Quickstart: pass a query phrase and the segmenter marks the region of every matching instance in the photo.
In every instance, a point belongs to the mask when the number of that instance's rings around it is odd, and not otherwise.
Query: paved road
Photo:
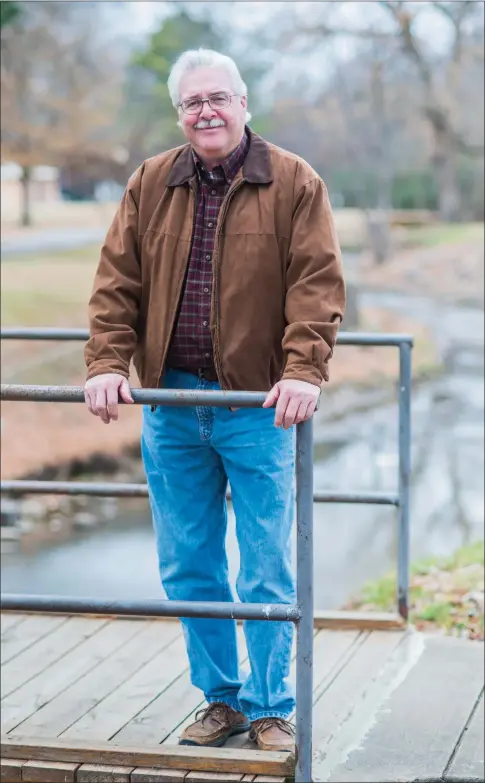
[[[1,246],[1,256],[3,260],[23,254],[29,254],[38,252],[66,250],[82,247],[102,241],[106,234],[106,227],[94,227],[92,228],[80,228],[48,229],[40,230],[26,236],[14,237],[7,239],[2,239]]]

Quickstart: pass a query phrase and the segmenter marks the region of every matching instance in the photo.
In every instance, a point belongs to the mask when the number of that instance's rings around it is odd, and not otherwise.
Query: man
[[[345,297],[340,255],[326,189],[320,177],[302,159],[263,140],[248,128],[247,91],[234,61],[214,51],[185,51],[174,66],[167,84],[188,144],[148,159],[132,176],[104,244],[90,304],[90,337],[85,352],[89,375],[84,391],[89,410],[107,423],[118,418],[118,394],[126,403],[132,402],[128,380],[131,356],[143,386],[200,390],[228,389],[268,391],[262,410],[197,407],[144,408],[142,450],[157,543],[161,581],[170,600],[232,601],[225,547],[226,519],[225,492],[230,481],[241,563],[236,587],[241,602],[292,603],[296,599],[290,561],[290,541],[294,500],[294,425],[313,416],[342,317]],[[203,691],[208,705],[181,735],[181,744],[220,746],[233,734],[248,730],[260,749],[292,751],[294,730],[288,719],[294,710],[294,697],[288,681],[293,631],[292,623],[248,621],[244,626],[251,672],[244,680],[238,668],[235,622],[229,620],[193,619],[182,620],[193,683]]]

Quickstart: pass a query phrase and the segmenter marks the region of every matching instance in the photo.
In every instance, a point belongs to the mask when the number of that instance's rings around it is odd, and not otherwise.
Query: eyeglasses
[[[196,114],[202,111],[203,105],[206,102],[213,110],[225,108],[230,105],[232,97],[237,97],[237,94],[230,95],[226,93],[215,93],[206,98],[194,98],[183,101],[178,105],[185,114]]]

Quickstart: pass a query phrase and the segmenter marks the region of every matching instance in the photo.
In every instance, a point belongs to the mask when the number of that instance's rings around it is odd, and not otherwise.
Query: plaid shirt
[[[219,165],[209,172],[193,150],[198,183],[198,194],[190,257],[184,290],[177,320],[168,353],[166,365],[170,367],[183,367],[200,368],[213,366],[213,349],[210,328],[212,282],[212,258],[217,220],[222,203],[236,174],[243,164],[249,145],[249,138],[245,133],[238,147]]]

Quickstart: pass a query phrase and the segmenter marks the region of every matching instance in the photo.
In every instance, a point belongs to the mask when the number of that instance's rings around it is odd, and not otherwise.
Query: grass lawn
[[[87,308],[99,255],[99,246],[34,256],[22,256],[1,263],[1,326],[33,326],[88,327]],[[1,361],[3,382],[44,384],[55,383],[82,383],[84,378],[83,344],[79,342],[2,341]]]
[[[23,325],[28,326],[83,326],[87,325],[87,307],[99,254],[99,245],[67,251],[17,257],[1,262],[1,326]]]
[[[411,564],[410,601],[410,621],[420,629],[439,628],[452,633],[469,635],[471,638],[484,638],[483,596],[484,592],[484,541],[478,541],[464,546],[448,557],[431,557]],[[360,596],[351,602],[351,608],[369,611],[394,611],[396,603],[396,573],[392,572],[385,576],[365,585]]]
[[[484,223],[459,223],[453,224],[439,223],[431,225],[407,228],[404,240],[404,245],[411,246],[432,247],[444,244],[452,244],[460,242],[469,242],[479,241],[483,243],[484,235]]]

